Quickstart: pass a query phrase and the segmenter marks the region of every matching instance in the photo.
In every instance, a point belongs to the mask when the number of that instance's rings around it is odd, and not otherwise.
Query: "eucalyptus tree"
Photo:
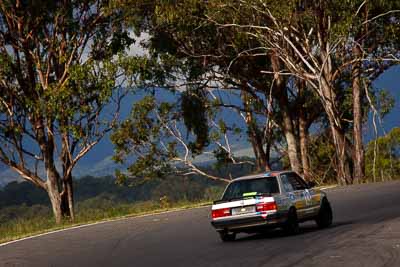
[[[233,107],[243,112],[248,128],[248,133],[257,159],[268,159],[270,144],[275,144],[270,135],[260,135],[260,133],[270,133],[271,126],[279,126],[286,140],[288,157],[293,170],[307,169],[307,130],[319,115],[326,115],[335,149],[334,163],[336,167],[338,181],[343,184],[356,182],[363,177],[362,118],[366,118],[363,106],[372,81],[387,68],[397,61],[398,3],[391,1],[300,1],[296,0],[283,2],[274,0],[244,1],[226,1],[222,0],[200,1],[149,1],[144,4],[139,1],[132,0],[125,3],[129,10],[143,9],[144,18],[131,17],[137,28],[147,30],[151,37],[150,47],[158,58],[162,54],[171,55],[181,63],[190,63],[190,77],[200,83],[204,76],[211,73],[218,77],[222,88],[234,88],[242,92],[242,107]],[[269,126],[257,131],[255,115],[261,112],[268,120]],[[259,164],[267,166],[267,160],[258,160]],[[320,104],[315,104],[315,95],[319,98]],[[310,122],[305,124],[305,116]],[[353,126],[353,133],[348,132]]]
[[[248,138],[252,146],[259,170],[270,169],[270,151],[280,137],[276,135],[277,129],[283,134],[287,147],[283,153],[288,156],[292,168],[300,172],[302,168],[300,157],[298,108],[315,107],[320,105],[299,105],[301,99],[297,86],[288,87],[291,79],[280,76],[272,77],[262,71],[270,70],[273,60],[272,53],[264,49],[261,42],[254,36],[249,35],[242,29],[225,25],[219,25],[212,17],[216,16],[225,22],[235,20],[243,24],[254,23],[253,19],[260,23],[265,16],[255,16],[252,9],[241,9],[238,14],[237,9],[228,0],[225,5],[232,7],[228,10],[219,9],[217,1],[182,1],[178,2],[150,1],[144,4],[139,1],[126,1],[127,10],[142,9],[146,17],[138,20],[136,16],[131,19],[136,27],[148,32],[150,36],[149,48],[155,57],[163,59],[161,55],[167,54],[177,59],[185,73],[181,76],[193,83],[201,84],[209,94],[217,87],[222,90],[240,92],[242,100],[241,105],[233,105],[219,101],[215,101],[212,106],[229,108],[233,111],[239,112],[246,122]],[[306,116],[312,123],[307,123],[308,129],[317,116]],[[303,97],[302,101],[310,104],[313,100]],[[302,158],[306,158],[306,146],[304,146]],[[282,65],[278,62],[274,66],[279,69]],[[309,91],[307,86],[303,86],[304,90]]]
[[[211,55],[218,49],[225,49],[219,44],[222,35],[215,33],[216,27],[210,24],[197,27],[204,20],[197,16],[186,16],[184,12],[201,13],[202,5],[188,2],[180,3],[179,8],[174,8],[174,2],[168,3],[156,1],[149,1],[144,4],[139,1],[126,1],[127,20],[137,29],[148,32],[150,36],[150,41],[147,47],[152,58],[157,60],[159,64],[165,71],[160,79],[160,72],[149,71],[154,75],[144,87],[151,87],[155,85],[172,90],[186,91],[182,94],[181,100],[178,104],[182,109],[182,118],[189,130],[193,129],[199,140],[206,141],[209,132],[215,141],[216,133],[216,127],[212,127],[212,121],[202,120],[191,120],[191,116],[185,116],[185,114],[201,114],[200,110],[194,110],[194,107],[205,107],[211,114],[218,109],[225,108],[241,114],[247,124],[248,135],[256,156],[257,167],[261,170],[270,169],[268,159],[269,154],[264,149],[265,141],[264,134],[268,132],[263,130],[264,126],[260,126],[256,121],[255,113],[264,114],[258,107],[264,104],[248,85],[245,79],[227,77],[225,70],[229,67],[232,71],[235,67],[237,72],[241,71],[234,65],[228,66],[231,61],[237,54],[233,50],[221,57]],[[234,105],[226,103],[212,93],[215,89],[221,89],[237,91],[239,87],[243,92],[241,96],[243,103],[239,105]],[[242,66],[246,65],[241,72],[251,73],[257,66],[257,62],[243,62]],[[223,148],[219,145],[217,146],[226,153],[218,153],[219,157],[223,154],[229,157],[229,161],[235,161],[231,149],[227,147]],[[138,18],[129,13],[137,9],[142,10],[143,18]],[[195,100],[200,99],[203,103],[194,106],[184,104]],[[226,132],[221,132],[217,135],[226,137]],[[204,53],[211,53],[210,56],[203,56]],[[267,127],[271,128],[273,124],[269,123]],[[229,131],[230,127],[221,127]],[[204,129],[201,133],[195,129]],[[214,130],[208,131],[209,125]],[[171,20],[167,21],[170,13]],[[202,143],[198,148],[202,149]],[[191,48],[196,53],[192,53]]]
[[[356,183],[365,179],[365,167],[364,152],[362,134],[362,124],[364,115],[362,104],[369,93],[367,89],[376,78],[384,71],[391,66],[398,63],[399,49],[399,35],[400,4],[396,1],[353,1],[354,10],[358,6],[357,10],[354,14],[352,23],[349,32],[354,41],[351,53],[353,60],[351,72],[352,80],[353,112],[353,141],[354,145],[353,164],[353,178]],[[382,116],[386,112],[382,110]]]
[[[127,34],[115,27],[120,22],[118,9],[109,6],[109,1],[98,0],[78,1],[0,1],[0,161],[14,170],[24,179],[45,190],[49,196],[56,222],[60,223],[65,216],[74,219],[72,172],[79,160],[93,148],[112,127],[118,117],[119,105],[123,93],[121,88],[116,88],[120,80],[121,71],[118,67],[119,54],[131,41]]]
[[[274,76],[277,82],[284,76],[291,76],[304,81],[319,97],[323,106],[329,122],[331,133],[336,150],[338,182],[343,183],[357,182],[363,175],[361,125],[362,112],[361,107],[361,86],[368,85],[392,62],[398,61],[396,57],[398,50],[396,32],[398,32],[398,3],[391,1],[288,1],[283,4],[278,1],[243,1],[228,3],[216,0],[212,2],[214,6],[214,13],[207,18],[221,28],[232,27],[236,28],[259,41],[260,49],[272,52],[275,59],[272,70],[264,71]],[[354,127],[353,142],[347,134],[346,129],[348,123],[343,116],[345,102],[341,102],[341,96],[349,88],[353,92],[353,113],[350,120]],[[244,23],[240,20],[242,14],[249,14],[249,9],[254,13],[251,17],[254,21]],[[238,15],[230,21],[225,21],[227,11]],[[352,163],[354,167],[354,181],[351,169]],[[283,64],[285,68],[280,68],[278,64]],[[263,20],[256,19],[263,16]]]

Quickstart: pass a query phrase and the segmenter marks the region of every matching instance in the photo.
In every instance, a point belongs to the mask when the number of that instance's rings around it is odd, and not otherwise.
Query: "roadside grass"
[[[152,201],[140,202],[132,204],[115,204],[115,203],[96,208],[89,208],[84,205],[77,205],[75,222],[73,222],[66,220],[59,225],[55,224],[54,219],[49,209],[48,215],[34,216],[30,218],[24,218],[12,220],[2,224],[0,224],[0,244],[11,241],[31,236],[53,231],[70,228],[76,226],[100,222],[132,217],[149,214],[154,214],[167,211],[186,209],[209,205],[211,202],[206,200],[193,202],[187,201],[181,201],[173,203],[162,201],[158,202]]]

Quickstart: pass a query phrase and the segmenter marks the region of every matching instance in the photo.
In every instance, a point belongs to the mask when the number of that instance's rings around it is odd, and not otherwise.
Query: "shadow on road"
[[[379,209],[370,212],[363,216],[358,217],[353,220],[345,221],[346,220],[334,222],[333,225],[328,228],[324,229],[319,229],[315,224],[311,222],[307,222],[300,225],[300,232],[297,236],[307,236],[311,234],[323,233],[326,232],[330,234],[334,232],[338,232],[342,233],[367,224],[369,225],[373,225],[396,219],[400,217],[400,212],[391,211],[389,212],[385,209]],[[242,237],[239,236],[235,242],[243,242],[255,240],[270,239],[292,238],[293,237],[286,234],[283,230],[278,228],[278,229],[268,229],[263,232],[252,234],[247,234]]]
[[[278,228],[279,229],[269,229],[259,233],[251,234],[246,234],[245,236],[237,238],[236,242],[243,242],[255,240],[268,239],[273,239],[290,238],[294,236],[290,235],[287,235],[282,229]],[[320,229],[313,223],[307,223],[303,225],[300,225],[300,232],[297,236],[305,236],[309,234],[316,233],[322,233],[323,231],[327,231],[345,226],[351,225],[354,223],[351,221],[344,221],[340,222],[333,223],[333,225],[328,228],[324,229]]]

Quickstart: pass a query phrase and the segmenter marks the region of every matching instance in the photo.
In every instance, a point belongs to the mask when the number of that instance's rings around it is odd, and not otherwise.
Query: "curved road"
[[[279,229],[266,234],[240,235],[237,241],[223,244],[209,223],[209,207],[150,216],[120,220],[47,235],[10,244],[0,247],[0,266],[136,266],[301,266],[400,266],[400,182],[386,183],[338,188],[327,191],[334,210],[334,225],[329,229],[318,230],[312,222],[302,224],[302,233],[296,236],[285,236]]]

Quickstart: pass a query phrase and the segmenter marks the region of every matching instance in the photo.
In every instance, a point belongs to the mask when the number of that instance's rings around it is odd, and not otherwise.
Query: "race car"
[[[297,234],[299,231],[299,223],[310,220],[315,220],[318,227],[323,228],[330,226],[332,223],[332,209],[327,197],[326,193],[318,189],[314,189],[315,183],[306,183],[296,172],[290,171],[281,171],[277,172],[270,172],[237,178],[228,184],[221,199],[213,202],[211,215],[212,219],[211,223],[220,235],[222,241],[234,241],[237,233],[241,232],[250,233],[259,232],[269,228],[281,227],[287,234]]]

